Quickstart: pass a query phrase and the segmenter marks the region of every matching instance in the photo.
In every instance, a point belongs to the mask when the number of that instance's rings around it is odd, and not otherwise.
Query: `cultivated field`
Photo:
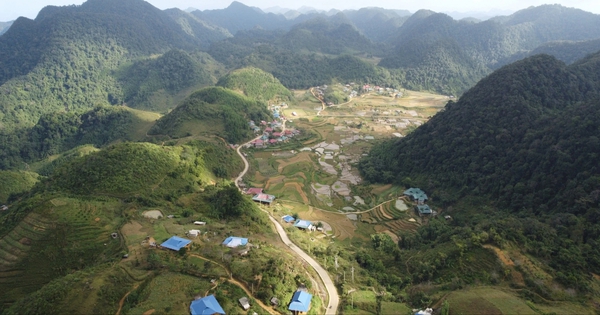
[[[391,96],[391,90],[385,93],[371,92],[351,99],[341,104],[323,108],[320,101],[313,96],[314,91],[295,91],[295,96],[300,101],[281,111],[288,119],[286,127],[300,129],[305,135],[303,140],[270,147],[266,149],[250,149],[247,153],[252,167],[245,180],[249,187],[258,187],[275,196],[286,207],[299,214],[302,219],[326,223],[333,229],[331,236],[340,240],[356,237],[369,237],[365,233],[375,232],[387,233],[395,239],[401,231],[415,231],[421,223],[409,204],[404,204],[402,209],[397,209],[395,201],[404,188],[390,185],[374,185],[371,189],[354,191],[353,187],[362,182],[356,166],[362,155],[367,153],[375,140],[403,135],[425,122],[446,104],[448,97],[422,92],[402,91],[402,97]],[[341,91],[347,87],[335,85],[334,90]],[[344,213],[359,212],[358,215],[347,217]],[[312,207],[297,207],[305,204]]]

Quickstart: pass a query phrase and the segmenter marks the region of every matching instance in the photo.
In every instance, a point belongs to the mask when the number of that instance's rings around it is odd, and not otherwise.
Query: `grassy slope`
[[[13,193],[19,193],[27,191],[33,187],[38,180],[38,174],[32,172],[18,171],[0,171],[0,203],[2,204],[6,203],[9,196]]]
[[[286,88],[271,74],[257,68],[251,67],[239,69],[232,72],[219,80],[220,81],[216,84],[232,90],[239,91],[246,96],[255,99],[265,101],[290,101],[293,97],[291,92]]]

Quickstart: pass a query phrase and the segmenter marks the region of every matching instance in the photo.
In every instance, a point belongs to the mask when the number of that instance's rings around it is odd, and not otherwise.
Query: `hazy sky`
[[[456,0],[452,1],[446,0],[382,0],[378,1],[362,0],[306,0],[302,1],[290,0],[241,0],[245,5],[267,8],[277,6],[296,9],[302,6],[307,6],[327,10],[332,8],[341,9],[356,9],[370,6],[374,6],[392,9],[404,9],[413,12],[419,9],[428,9],[438,12],[445,12],[460,11],[458,12],[499,10],[506,11],[516,11],[531,6],[536,6],[547,3],[558,3],[564,6],[579,8],[593,13],[600,14],[600,0]],[[59,5],[82,4],[84,0],[22,0],[16,1],[0,0],[0,21],[8,21],[13,20],[20,16],[35,18],[40,9],[47,5]],[[215,9],[227,7],[233,0],[146,0],[160,9],[176,7],[183,9],[191,7],[199,9]]]

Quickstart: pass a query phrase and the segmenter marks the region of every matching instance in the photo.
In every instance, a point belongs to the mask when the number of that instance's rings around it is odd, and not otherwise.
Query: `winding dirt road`
[[[329,302],[325,314],[329,315],[332,314],[336,314],[339,304],[339,296],[336,288],[331,278],[325,269],[320,264],[298,247],[290,240],[282,226],[276,219],[272,217],[270,213],[265,210],[261,209],[264,212],[268,214],[271,221],[275,226],[278,233],[282,241],[298,256],[304,260],[313,267],[325,285],[329,299]],[[244,169],[236,179],[235,183],[239,190],[238,182],[243,178],[249,168],[249,164],[245,156],[239,151],[242,147],[260,137],[257,137],[238,147],[236,151],[243,161],[245,166]],[[285,120],[282,128],[285,130]]]

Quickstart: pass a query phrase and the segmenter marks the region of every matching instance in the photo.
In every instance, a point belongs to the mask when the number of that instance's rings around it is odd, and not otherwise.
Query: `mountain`
[[[166,13],[141,0],[116,1],[90,0],[79,6],[44,8],[34,20],[18,18],[8,32],[0,37],[0,101],[0,130],[8,131],[34,125],[41,114],[62,110],[76,110],[92,107],[97,104],[120,104],[123,100],[121,87],[111,73],[127,61],[144,56],[164,53],[172,49],[191,50],[202,47],[208,38],[222,38],[222,31],[215,29],[219,35],[202,36],[196,32],[186,32],[181,25]],[[23,111],[20,106],[24,106],[28,109]]]
[[[259,9],[247,6],[234,0],[226,9],[208,10],[202,11],[198,10],[191,13],[200,19],[224,28],[233,34],[241,30],[246,30],[258,27],[271,30],[274,29],[287,28],[290,24],[284,16],[271,13],[266,13]]]
[[[212,77],[212,71],[207,70],[211,67],[218,69],[218,72],[222,71],[217,63],[207,54],[198,52],[190,53],[180,50],[172,50],[156,58],[153,57],[135,62],[129,66],[121,67],[117,72],[117,77],[123,88],[123,100],[129,107],[158,111],[164,111],[172,108],[195,90],[215,83],[216,79]]]
[[[3,140],[0,144],[0,169],[7,169],[21,167],[27,163],[32,163],[85,144],[89,144],[99,147],[105,146],[114,141],[121,140],[139,140],[130,136],[138,131],[132,130],[141,127],[140,120],[130,109],[118,106],[99,106],[93,109],[86,111],[55,112],[43,114],[32,128],[21,129],[10,134],[3,136]]]
[[[465,200],[475,202],[472,207],[463,202],[460,210],[450,212],[462,225],[474,227],[483,224],[516,236],[510,239],[533,255],[548,262],[555,280],[562,285],[586,292],[589,288],[588,274],[600,271],[597,264],[600,254],[596,250],[599,224],[596,215],[600,200],[600,170],[595,160],[599,156],[600,132],[600,51],[569,66],[549,55],[537,55],[503,67],[486,77],[462,96],[458,102],[449,102],[444,110],[404,139],[388,141],[374,147],[369,156],[362,159],[358,166],[367,180],[421,187],[433,192],[431,199],[446,208]],[[530,227],[518,225],[500,227],[502,221],[516,219],[527,220]],[[490,205],[489,212],[475,206],[479,201]],[[577,235],[570,233],[575,226],[580,227]]]
[[[372,44],[368,39],[361,35],[343,13],[339,13],[330,18],[317,17],[295,25],[290,31],[281,38],[279,42],[282,47],[292,51],[319,52],[338,55],[339,54],[357,52],[374,52],[374,48]]]
[[[515,54],[505,59],[501,60],[497,63],[498,67],[511,63],[524,58],[538,54],[549,54],[568,64],[574,63],[574,62],[598,51],[600,51],[600,39],[593,39],[595,40],[579,41],[554,41],[543,44],[531,51]]]
[[[280,101],[289,102],[293,97],[292,93],[286,88],[271,74],[254,67],[250,67],[236,70],[223,77],[218,81],[217,85],[235,91],[239,91],[246,96],[261,101],[271,101],[278,102]]]
[[[483,22],[475,23],[466,20],[456,21],[447,15],[423,10],[417,12],[404,22],[397,31],[392,42],[395,48],[388,56],[381,60],[380,65],[389,68],[396,68],[415,73],[405,84],[418,81],[413,88],[420,86],[446,93],[450,92],[461,93],[493,68],[497,68],[499,63],[513,55],[527,53],[548,42],[566,40],[577,41],[592,40],[600,37],[600,16],[577,9],[567,8],[557,5],[544,5],[519,11],[509,16],[493,18]],[[434,78],[434,86],[430,85],[432,73]],[[463,80],[471,77],[470,82]]]
[[[4,34],[10,27],[13,23],[15,21],[10,21],[8,22],[0,22],[0,35]]]
[[[355,27],[360,30],[366,37],[375,42],[384,42],[390,40],[402,24],[409,18],[410,14],[409,12],[398,12],[394,10],[389,10],[381,8],[371,7],[367,8],[362,8],[358,10],[346,10],[342,12],[352,21]]]

